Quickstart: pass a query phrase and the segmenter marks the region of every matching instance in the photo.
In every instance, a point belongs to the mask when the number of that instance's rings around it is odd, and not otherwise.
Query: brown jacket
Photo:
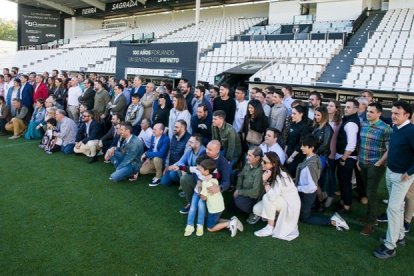
[[[4,103],[1,107],[0,114],[0,119],[2,119],[6,121],[7,122],[9,122],[11,118],[11,115],[9,107]]]

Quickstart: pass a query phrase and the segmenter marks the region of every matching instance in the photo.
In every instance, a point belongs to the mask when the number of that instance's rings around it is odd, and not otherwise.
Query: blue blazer
[[[27,82],[22,91],[21,92],[21,97],[23,105],[24,105],[29,108],[33,105],[33,97],[34,89],[32,85],[28,83]]]
[[[164,165],[168,155],[170,143],[170,140],[168,136],[169,135],[163,134],[160,138],[159,142],[158,142],[156,151],[154,151],[155,142],[155,138],[154,134],[151,138],[151,145],[149,149],[146,154],[147,157],[151,159],[155,157],[162,158],[163,162]]]

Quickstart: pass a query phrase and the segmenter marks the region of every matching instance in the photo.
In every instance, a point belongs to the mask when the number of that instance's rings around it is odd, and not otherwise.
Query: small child
[[[39,147],[43,148],[44,149],[46,153],[51,154],[54,152],[59,151],[61,147],[62,142],[61,139],[54,135],[57,130],[57,122],[55,118],[50,118],[46,121],[47,123],[47,128],[45,133],[41,141],[41,145]]]
[[[312,206],[316,198],[318,181],[321,174],[322,168],[321,162],[319,156],[315,153],[319,145],[319,141],[313,135],[303,137],[301,144],[301,150],[306,157],[304,161],[298,165],[296,173],[296,184],[301,202],[300,216],[299,220],[304,223],[318,225],[330,225],[335,226],[337,230],[343,230],[341,229],[349,230],[349,227],[344,219],[340,215],[336,213],[331,217],[311,213]]]
[[[206,215],[206,202],[209,214],[220,214],[225,209],[223,196],[220,192],[213,194],[208,193],[207,189],[214,185],[219,185],[217,179],[213,177],[213,173],[216,168],[216,162],[213,160],[208,158],[201,161],[197,167],[198,172],[199,171],[202,181],[199,180],[194,190],[190,209],[188,214],[187,225],[185,231],[184,236],[190,236],[194,231],[194,223],[196,212],[198,212],[197,227],[196,236],[202,236],[204,232],[204,223]]]

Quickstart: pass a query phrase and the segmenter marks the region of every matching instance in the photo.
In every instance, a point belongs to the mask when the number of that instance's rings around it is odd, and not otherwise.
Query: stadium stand
[[[372,35],[365,46],[362,51],[355,60],[346,78],[343,82],[343,87],[365,88],[379,90],[410,92],[414,91],[413,63],[414,59],[414,42],[412,25],[414,20],[414,9],[397,9],[395,10],[389,10],[384,17],[377,29]]]

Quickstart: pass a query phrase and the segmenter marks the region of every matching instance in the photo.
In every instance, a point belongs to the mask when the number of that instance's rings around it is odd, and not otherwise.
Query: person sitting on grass
[[[312,206],[315,201],[317,193],[317,184],[321,174],[322,169],[322,165],[319,157],[316,153],[319,143],[318,139],[311,135],[303,137],[301,144],[301,150],[305,157],[305,160],[298,165],[296,173],[296,184],[301,201],[300,216],[299,218],[301,222],[308,224],[321,225],[331,225],[336,227],[336,229],[341,231],[342,229],[349,230],[349,227],[344,219],[340,215],[336,213],[331,217],[311,213]]]
[[[83,154],[89,157],[89,163],[93,163],[97,161],[97,151],[100,135],[101,137],[101,128],[100,124],[96,122],[93,118],[93,113],[87,110],[83,112],[83,119],[84,123],[79,129],[76,138],[76,144],[74,148],[74,152]]]
[[[221,193],[211,194],[207,193],[207,188],[217,184],[218,187],[218,181],[212,174],[216,168],[216,162],[205,155],[197,157],[197,167],[199,178],[192,197],[191,206],[188,214],[187,225],[185,229],[184,236],[189,236],[195,231],[194,222],[196,214],[198,214],[196,236],[202,236],[204,232],[204,226],[206,207],[206,202],[210,213],[214,216],[217,213],[221,213],[225,209],[224,204],[224,200]]]
[[[247,160],[246,164],[241,172],[238,176],[236,189],[233,194],[233,203],[235,207],[245,213],[249,214],[249,218],[246,220],[250,224],[255,224],[261,217],[254,215],[252,211],[253,207],[257,202],[263,193],[262,176],[261,160],[263,153],[259,147],[252,147],[247,153]]]
[[[155,173],[155,176],[149,186],[156,186],[160,184],[164,166],[169,152],[170,140],[168,136],[164,132],[164,125],[160,124],[156,124],[153,128],[153,135],[151,138],[151,145],[147,152],[141,155],[141,160],[143,163],[139,171],[139,173],[144,175],[152,173]],[[134,175],[133,179],[137,179],[137,175]]]
[[[282,166],[278,155],[274,152],[267,152],[262,159],[262,168],[263,172],[262,179],[265,191],[262,200],[257,203],[253,208],[254,214],[267,220],[267,225],[262,229],[255,232],[254,234],[259,237],[263,237],[272,236],[279,239],[290,241],[299,236],[298,225],[301,204],[297,189],[292,179]]]
[[[130,123],[123,122],[121,125],[121,136],[124,140],[124,141],[118,151],[117,149],[114,154],[111,158],[112,163],[116,169],[110,176],[109,180],[116,182],[121,181],[127,178],[131,175],[138,171],[140,165],[140,161],[139,156],[141,156],[144,150],[143,142],[133,134],[133,128]]]
[[[57,126],[57,122],[55,118],[49,118],[46,122],[47,127],[44,135],[39,146],[40,148],[44,149],[47,154],[51,154],[54,152],[56,152],[61,150],[62,140],[58,137],[56,136]]]
[[[33,139],[40,139],[42,138],[43,130],[41,130],[41,123],[45,120],[46,110],[44,106],[44,100],[42,99],[38,99],[35,104],[35,108],[30,121],[29,122],[27,129],[25,133],[24,138],[28,140]]]
[[[161,181],[161,185],[171,185],[175,183],[179,183],[181,176],[187,173],[191,168],[196,166],[196,159],[200,154],[204,154],[206,150],[202,143],[202,138],[200,134],[194,133],[190,138],[188,142],[189,148],[182,156],[177,162],[167,167],[166,171],[162,177]]]
[[[104,162],[107,163],[111,163],[110,158],[114,155],[115,151],[120,149],[123,144],[124,140],[124,139],[121,134],[121,123],[119,123],[114,126],[116,134],[115,135],[112,141],[112,143],[108,149],[105,153],[104,158]]]
[[[10,132],[13,132],[13,136],[9,137],[9,139],[19,139],[26,129],[27,117],[29,116],[28,109],[28,108],[23,105],[20,99],[15,98],[12,102],[13,108],[11,114],[12,112],[12,119],[5,125],[5,129]]]

